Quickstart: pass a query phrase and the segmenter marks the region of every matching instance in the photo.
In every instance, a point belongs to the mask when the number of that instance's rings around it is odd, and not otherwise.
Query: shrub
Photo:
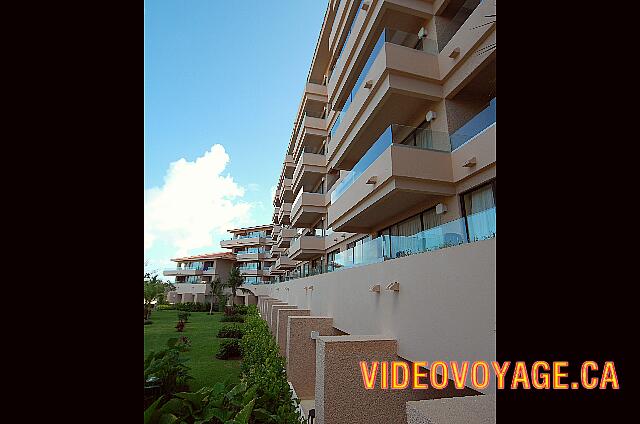
[[[227,339],[222,340],[218,351],[215,356],[219,359],[233,359],[238,358],[242,356],[240,344],[240,340],[235,338],[231,338]]]
[[[147,320],[144,321],[144,325],[149,325],[153,323],[152,321],[147,319]]]
[[[160,304],[156,306],[157,311],[158,310],[175,310],[176,308],[176,306],[175,305],[167,304]]]
[[[186,360],[180,357],[180,353],[188,351],[190,340],[187,344],[183,338],[172,338],[167,341],[168,348],[162,350],[158,352],[150,352],[144,362],[145,405],[155,400],[164,395],[171,395],[175,392],[188,389],[187,383],[192,377],[188,375],[189,368],[184,364]]]
[[[190,312],[181,311],[179,312],[178,313],[178,319],[181,321],[188,322],[188,318],[189,318],[191,314]]]
[[[226,306],[224,310],[226,316],[227,315],[246,315],[247,313],[247,309],[248,307],[244,305],[236,305],[232,306]]]
[[[243,328],[237,325],[228,325],[230,326],[225,326],[219,329],[217,336],[219,338],[233,338],[238,339],[242,338],[244,333]]]
[[[233,322],[244,323],[245,321],[245,316],[241,315],[224,315],[220,320],[220,322]]]
[[[182,332],[184,331],[185,323],[184,321],[180,320],[176,326],[175,328],[176,328],[178,332]]]
[[[229,384],[218,383],[213,387],[205,387],[195,393],[178,393],[161,407],[159,401],[145,410],[145,424],[154,424],[162,422],[250,423],[257,424],[275,423],[282,424],[301,424],[305,422],[297,411],[297,400],[292,399],[292,393],[287,382],[283,359],[279,354],[279,350],[266,324],[259,316],[255,306],[250,306],[247,315],[247,322],[244,328],[245,334],[240,342],[240,347],[243,357],[241,383],[233,387]],[[237,338],[223,341],[224,344],[238,342]]]
[[[175,309],[180,311],[193,312],[208,312],[210,309],[210,303],[192,302],[188,302],[184,303],[179,303],[175,305]]]

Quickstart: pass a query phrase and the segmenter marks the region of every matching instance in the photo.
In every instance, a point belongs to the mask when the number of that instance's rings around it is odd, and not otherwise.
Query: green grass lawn
[[[190,375],[195,379],[190,381],[191,390],[196,391],[204,386],[213,386],[216,382],[228,379],[233,382],[238,382],[240,374],[240,360],[220,360],[215,357],[222,339],[216,338],[219,328],[229,323],[221,323],[220,319],[225,315],[221,312],[210,315],[205,312],[192,312],[182,334],[176,331],[175,327],[178,321],[177,316],[178,311],[170,310],[168,311],[152,311],[151,316],[152,324],[144,326],[144,353],[145,357],[153,350],[158,351],[166,347],[167,340],[173,337],[186,336],[191,340],[192,344],[190,351],[183,353],[184,357],[190,360],[185,364],[191,368]]]

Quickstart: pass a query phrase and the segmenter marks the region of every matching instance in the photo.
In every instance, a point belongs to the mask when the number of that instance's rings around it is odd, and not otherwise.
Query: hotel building
[[[170,259],[177,264],[176,268],[162,271],[164,276],[174,276],[176,289],[168,293],[167,300],[170,303],[177,303],[198,302],[203,303],[212,301],[210,283],[218,277],[223,282],[227,281],[229,273],[236,260],[236,256],[232,253],[228,252],[222,252]]]
[[[236,260],[236,264],[244,280],[244,284],[250,285],[257,284],[266,284],[274,281],[271,270],[276,260],[272,255],[271,250],[274,242],[272,238],[273,224],[263,225],[230,230],[229,231],[232,235],[232,239],[220,241],[221,247],[230,249],[235,256]]]
[[[429,361],[424,368],[428,374],[431,361],[490,361],[495,359],[496,147],[496,1],[460,0],[329,0],[285,156],[274,199],[271,270],[279,283],[249,286],[287,361],[287,375],[306,415],[313,409],[316,424],[356,423],[495,422],[495,381],[480,391],[454,389],[451,381],[447,390],[364,390],[358,361]]]

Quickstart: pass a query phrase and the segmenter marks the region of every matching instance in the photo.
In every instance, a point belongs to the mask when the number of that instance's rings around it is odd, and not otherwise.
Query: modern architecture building
[[[230,249],[236,258],[236,265],[239,269],[244,280],[245,284],[260,284],[273,282],[271,270],[276,259],[272,257],[271,251],[273,243],[272,234],[273,228],[272,224],[271,224],[228,230],[232,235],[232,239],[220,241],[221,247]]]
[[[223,282],[227,281],[230,270],[234,266],[236,259],[236,255],[230,252],[220,252],[170,259],[177,264],[176,268],[162,271],[164,276],[174,276],[176,289],[168,293],[167,300],[170,303],[177,303],[198,302],[203,303],[212,301],[210,282],[218,278]]]
[[[247,286],[255,295],[261,314],[269,324],[287,360],[287,374],[305,412],[314,409],[317,424],[352,423],[495,422],[494,381],[478,393],[470,388],[441,390],[366,390],[362,384],[359,360],[426,362],[425,372],[430,373],[430,361],[492,361],[495,357],[496,145],[496,1],[464,0],[329,0],[274,196],[271,271],[279,283]]]

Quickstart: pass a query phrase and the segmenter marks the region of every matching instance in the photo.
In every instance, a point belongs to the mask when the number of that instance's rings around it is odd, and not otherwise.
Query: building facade
[[[177,303],[198,302],[203,303],[212,301],[210,283],[219,277],[222,282],[227,282],[229,273],[236,261],[236,257],[233,253],[227,252],[214,253],[170,259],[176,263],[176,268],[162,271],[164,276],[174,276],[176,289],[168,293],[167,300],[170,303]]]
[[[236,265],[239,269],[245,284],[249,285],[270,283],[274,281],[271,270],[276,259],[272,255],[272,251],[273,241],[272,237],[273,225],[268,224],[264,225],[229,230],[233,238],[221,241],[221,247],[230,249],[235,256],[236,260]]]
[[[370,423],[470,422],[463,417],[474,416],[482,422],[495,422],[494,381],[482,390],[367,391],[363,389],[357,362],[369,358],[410,361],[490,361],[495,359],[496,137],[496,9],[494,0],[330,0],[328,5],[284,159],[274,199],[271,275],[277,275],[277,284],[251,286],[262,315],[269,324],[287,360],[287,374],[306,412],[314,408],[317,423]]]

